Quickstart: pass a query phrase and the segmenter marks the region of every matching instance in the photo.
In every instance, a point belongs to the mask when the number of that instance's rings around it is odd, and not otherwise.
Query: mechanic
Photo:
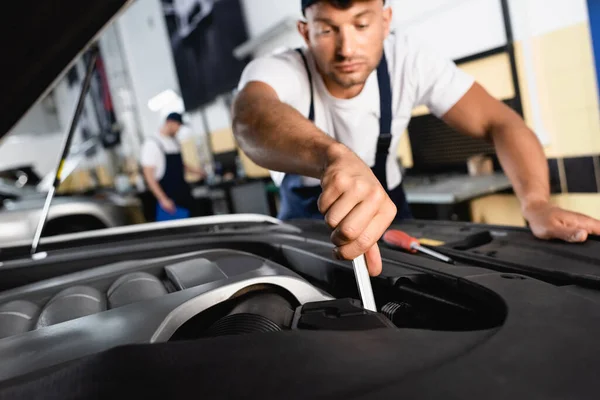
[[[600,221],[553,206],[550,202],[548,165],[540,142],[517,113],[488,94],[485,89],[451,62],[418,45],[409,38],[390,33],[392,11],[383,0],[301,0],[302,10],[306,20],[298,22],[298,29],[307,47],[255,59],[243,71],[233,109],[234,133],[242,148],[254,162],[271,170],[274,181],[281,187],[281,219],[304,218],[323,218],[332,230],[335,257],[350,260],[364,253],[372,276],[381,272],[381,260],[377,242],[394,219],[410,218],[410,212],[402,189],[400,167],[394,157],[401,135],[407,127],[413,108],[424,104],[438,117],[463,134],[493,141],[502,166],[520,201],[523,213],[536,237],[546,239],[558,238],[570,242],[584,242],[590,234],[600,234]]]
[[[145,141],[141,154],[141,162],[146,183],[160,206],[167,214],[160,212],[157,207],[157,220],[172,219],[168,214],[175,215],[178,210],[182,212],[182,216],[190,215],[195,216],[199,214],[198,205],[192,196],[190,186],[185,179],[185,171],[191,172],[201,176],[205,175],[203,170],[186,165],[183,161],[179,140],[178,135],[183,124],[182,114],[177,113],[170,113],[161,127],[158,135]]]

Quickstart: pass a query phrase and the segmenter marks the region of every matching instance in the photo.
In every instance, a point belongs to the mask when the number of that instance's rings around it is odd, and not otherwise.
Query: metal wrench
[[[359,292],[363,305],[364,309],[375,312],[377,311],[369,274],[366,261],[364,254],[354,259],[352,263]]]

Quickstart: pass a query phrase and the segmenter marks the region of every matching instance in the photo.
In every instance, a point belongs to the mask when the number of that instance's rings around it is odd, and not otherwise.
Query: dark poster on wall
[[[235,89],[247,60],[239,61],[233,55],[233,50],[248,39],[246,26],[240,0],[161,0],[169,34],[176,68],[186,110],[193,110],[213,100],[218,96]]]

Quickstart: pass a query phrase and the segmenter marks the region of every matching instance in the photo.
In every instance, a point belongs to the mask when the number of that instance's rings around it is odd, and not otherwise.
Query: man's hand
[[[325,217],[325,221],[333,231],[331,239],[336,248],[334,252],[338,259],[351,260],[365,253],[370,275],[375,277],[381,273],[382,265],[380,253],[377,243],[396,216],[397,209],[378,180],[367,165],[354,153],[342,145],[334,145],[329,152],[329,160],[321,180],[323,191],[318,203],[319,210]]]
[[[524,210],[524,216],[528,221],[532,231],[535,236],[541,239],[560,239],[572,243],[576,243],[585,242],[590,234],[600,235],[600,221],[578,213],[568,211],[552,205],[547,202],[542,202],[537,204],[530,206]]]
[[[299,112],[281,99],[273,88],[261,82],[249,82],[238,94],[233,106],[233,127],[235,136],[242,149],[251,160],[266,169],[320,179],[323,192],[318,202],[319,210],[333,231],[331,239],[336,247],[336,255],[342,259],[351,260],[365,253],[370,275],[375,276],[381,272],[382,264],[377,243],[396,215],[396,208],[370,168],[354,153],[321,130]]]
[[[176,207],[175,204],[172,200],[168,198],[165,198],[158,201],[162,209],[170,214],[174,215],[176,211]]]

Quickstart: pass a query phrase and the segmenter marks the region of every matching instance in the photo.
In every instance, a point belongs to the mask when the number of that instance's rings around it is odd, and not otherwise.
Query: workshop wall
[[[550,143],[545,149],[549,160],[553,197],[555,201],[563,207],[598,217],[600,206],[600,110],[598,102],[598,92],[589,26],[588,21],[561,28],[532,39],[532,49],[535,61],[535,75],[541,120],[550,138]],[[523,100],[524,110],[528,122],[532,121],[531,102],[537,94],[528,92],[525,84]],[[522,52],[518,50],[519,76],[523,77]],[[522,51],[522,46],[516,48]]]
[[[510,3],[514,31],[519,80],[526,122],[538,135],[544,144],[550,167],[553,196],[552,201],[565,208],[597,216],[600,209],[600,125],[598,90],[586,4],[584,0],[554,0],[550,1],[524,0]],[[509,65],[505,56],[498,55],[459,66],[471,74],[498,99],[509,98],[514,89],[509,74]],[[495,195],[474,201],[472,205],[472,218],[476,222],[516,225],[524,225],[518,201],[514,195]],[[412,156],[407,134],[398,151],[405,167],[412,166]],[[425,107],[414,109],[414,115],[423,115],[429,112]]]
[[[181,93],[178,81],[160,0],[144,0],[135,2],[128,8],[116,22],[116,26],[122,47],[122,51],[131,82],[132,91],[137,107],[138,119],[144,136],[154,135],[162,122],[162,114],[151,110],[148,105],[150,99],[167,90],[171,90],[178,94]]]
[[[9,135],[27,134],[36,133],[42,134],[52,132],[57,132],[60,130],[60,126],[57,115],[55,102],[51,93],[47,98],[33,105],[15,126],[10,131]]]
[[[120,150],[124,157],[128,158],[132,164],[138,165],[136,160],[139,158],[143,136],[141,120],[138,110],[140,105],[136,103],[136,99],[133,90],[131,79],[123,51],[120,38],[120,33],[116,23],[108,26],[99,39],[101,56],[104,61],[104,66],[110,93],[115,114],[121,130],[121,143]]]
[[[506,39],[502,16],[501,2],[497,0],[428,0],[419,2],[411,0],[387,0],[393,11],[393,24],[396,31],[408,34],[418,39],[425,45],[435,49],[440,54],[451,59],[458,59],[499,47],[506,43]],[[476,36],[472,32],[477,32]]]
[[[60,147],[61,131],[53,95],[42,101],[34,104],[9,133],[0,140],[0,170],[31,164],[41,173],[48,171],[55,166],[57,156],[49,157],[48,144],[58,152]],[[22,151],[22,146],[27,143],[40,143],[40,146],[29,147],[27,152]]]
[[[531,125],[533,119],[531,103],[537,100],[540,106],[540,119],[550,139],[550,143],[545,149],[549,160],[553,198],[555,202],[563,207],[598,217],[600,206],[600,109],[598,102],[598,86],[595,74],[595,69],[587,8],[584,0],[571,0],[563,2],[553,0],[551,5],[554,9],[537,16],[538,21],[546,21],[545,26],[537,26],[537,35],[532,38],[530,46],[534,62],[534,76],[537,92],[530,92],[532,85],[526,85],[528,77],[524,67],[523,42],[517,43],[517,53],[519,65],[519,74],[524,87],[523,102],[526,119]],[[539,8],[548,7],[546,3]]]
[[[532,121],[531,108],[532,99],[537,98],[541,106],[541,116],[544,127],[550,138],[550,143],[546,148],[546,152],[549,157],[570,157],[586,155],[600,154],[600,118],[598,102],[598,87],[596,82],[593,56],[588,23],[584,22],[571,26],[534,38],[532,49],[534,51],[537,93],[528,93],[528,85],[523,85],[525,90],[523,100],[525,114],[528,121]],[[517,42],[517,54],[519,61],[519,73],[521,81],[526,82],[522,64],[522,46]]]
[[[86,72],[83,60],[78,59],[66,74],[55,85],[48,95],[37,103],[33,105],[2,141],[0,148],[0,169],[5,169],[27,165],[31,165],[39,176],[43,177],[55,171],[65,135],[70,126],[80,91],[81,80]],[[82,135],[82,129],[87,128],[89,132],[99,132],[99,125],[97,117],[93,110],[93,100],[88,96],[85,100],[85,107],[71,144],[71,151],[76,153],[78,146],[87,140]],[[96,168],[102,165],[108,166],[104,170],[112,168],[103,149],[97,146],[89,157],[80,157],[76,168],[82,171]]]

